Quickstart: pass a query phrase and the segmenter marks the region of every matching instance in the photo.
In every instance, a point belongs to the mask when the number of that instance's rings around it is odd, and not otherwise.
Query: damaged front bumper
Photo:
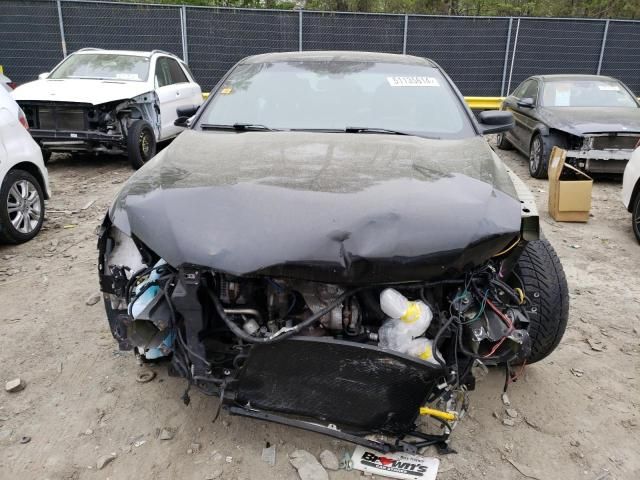
[[[601,173],[622,174],[631,156],[633,149],[594,149],[590,150],[567,150],[566,162],[581,169],[591,173]]]
[[[375,308],[364,298],[350,302],[358,293],[377,289],[376,285],[350,286],[348,291],[314,282],[268,278],[234,278],[205,267],[190,265],[171,267],[134,237],[129,237],[113,226],[107,215],[99,233],[99,276],[110,327],[122,350],[133,350],[143,361],[165,359],[170,361],[170,374],[188,379],[189,386],[221,399],[220,406],[230,413],[310,430],[385,452],[401,450],[412,453],[425,446],[435,445],[444,453],[449,452],[448,441],[452,429],[467,409],[467,392],[475,388],[472,367],[480,356],[487,359],[487,350],[475,350],[476,357],[456,361],[456,379],[452,381],[451,354],[445,352],[439,361],[380,348],[376,331],[364,326],[376,323]],[[477,346],[489,338],[493,343],[502,334],[507,342],[497,361],[514,359],[520,348],[529,348],[526,330],[504,330],[499,319],[491,325],[478,325],[465,340]],[[440,295],[444,287],[458,289],[451,307],[475,321],[479,314],[467,310],[473,303],[471,293],[460,293],[465,281],[452,279],[410,284],[404,287],[421,293],[427,285],[435,290],[422,296]],[[418,426],[421,409],[436,412],[437,428],[426,431]],[[284,320],[301,314],[306,310],[310,316],[319,319],[302,327]],[[266,341],[246,343],[229,324],[231,316],[244,332]],[[254,292],[257,284],[268,289],[264,304]],[[524,203],[522,208],[536,219],[535,206]],[[283,291],[286,282],[291,282],[298,294]],[[514,321],[523,316],[515,309],[507,313]],[[525,227],[520,237],[537,236],[537,232],[527,231]],[[508,249],[518,253],[520,239]],[[319,289],[332,296],[330,300],[317,293]],[[284,323],[275,324],[279,311]],[[502,269],[490,267],[494,277]],[[501,263],[503,267],[509,264],[505,257]],[[188,387],[183,399],[188,403]],[[436,408],[422,409],[426,404]]]

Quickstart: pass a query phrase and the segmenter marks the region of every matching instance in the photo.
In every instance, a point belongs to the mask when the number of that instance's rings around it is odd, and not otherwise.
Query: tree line
[[[404,13],[446,15],[509,16],[574,17],[597,18],[617,18],[640,19],[640,1],[636,0],[136,0],[139,2],[230,7],[316,10],[354,12],[387,13]]]

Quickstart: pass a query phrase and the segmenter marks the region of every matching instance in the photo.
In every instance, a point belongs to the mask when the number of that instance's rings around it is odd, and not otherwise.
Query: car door
[[[176,60],[169,57],[161,56],[156,60],[155,71],[156,90],[160,103],[161,127],[160,140],[170,138],[181,132],[182,128],[174,125],[177,115],[176,109],[185,106],[190,106],[194,104],[194,98],[198,100],[198,105],[202,102],[199,85],[191,82],[182,68]]]
[[[540,88],[538,79],[532,79],[521,94],[520,102],[517,103],[519,128],[519,134],[521,141],[522,150],[528,153],[534,131],[539,122],[537,118],[537,109],[539,105],[539,92]],[[528,100],[532,100],[533,104],[527,105],[523,102]]]
[[[523,122],[523,108],[519,105],[520,99],[525,98],[523,95],[534,81],[533,79],[527,79],[516,88],[511,95],[506,98],[503,103],[503,109],[512,112],[514,119],[514,128],[507,132],[507,139],[517,148],[524,151],[525,139],[524,141],[525,133]]]

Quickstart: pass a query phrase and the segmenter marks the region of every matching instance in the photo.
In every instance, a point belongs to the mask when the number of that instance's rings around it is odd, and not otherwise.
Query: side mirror
[[[177,107],[176,112],[178,117],[189,117],[187,118],[194,116],[197,112],[200,106],[196,105],[189,105],[191,106],[187,106]]]
[[[38,79],[40,80],[47,79],[49,75],[50,72],[43,72],[38,75]]]
[[[198,104],[189,106],[177,107],[176,111],[178,118],[174,121],[174,125],[180,127],[188,127],[190,118],[194,116],[197,112],[199,108]]]
[[[180,116],[174,121],[174,125],[180,127],[188,127],[189,125],[189,121],[191,117],[184,116]]]
[[[533,98],[522,98],[518,100],[517,101],[517,105],[524,108],[534,108],[535,106],[535,102]]]
[[[507,111],[483,111],[478,114],[478,120],[483,134],[489,134],[505,132],[513,128],[514,124],[514,119],[512,113]]]

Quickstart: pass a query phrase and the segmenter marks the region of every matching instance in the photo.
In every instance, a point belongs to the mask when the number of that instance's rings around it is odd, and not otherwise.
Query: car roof
[[[121,50],[109,50],[97,48],[84,48],[72,53],[75,54],[106,54],[127,55],[145,57],[151,57],[152,55],[159,54],[174,57],[180,59],[177,55],[161,50],[145,51]]]
[[[574,80],[602,80],[619,81],[612,77],[600,75],[584,74],[549,74],[547,75],[537,75],[530,77],[540,79],[544,81],[547,80],[569,81]]]
[[[406,55],[384,53],[351,51],[311,51],[297,52],[284,52],[261,54],[247,57],[240,62],[248,64],[261,63],[271,63],[297,61],[318,61],[341,62],[393,63],[401,64],[420,65],[438,68],[437,64],[429,59],[421,57]]]

